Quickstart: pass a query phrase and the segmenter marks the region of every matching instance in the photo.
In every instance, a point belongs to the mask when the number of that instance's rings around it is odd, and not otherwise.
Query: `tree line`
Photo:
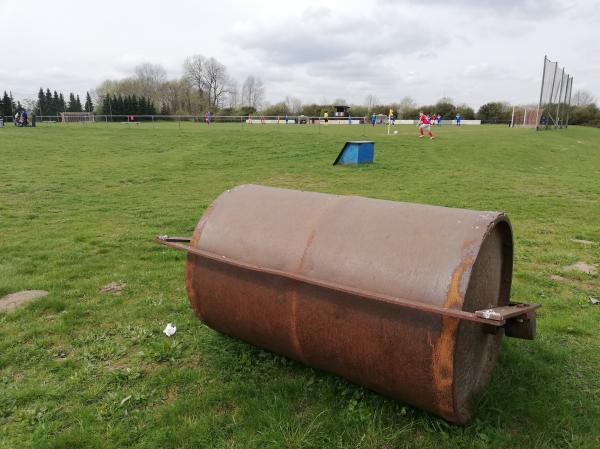
[[[168,80],[166,69],[159,64],[144,63],[135,67],[133,75],[119,80],[106,80],[86,95],[86,102],[82,105],[78,95],[70,94],[67,102],[61,92],[40,89],[34,112],[41,115],[55,115],[63,111],[76,112],[84,111],[110,115],[200,115],[209,110],[216,116],[260,114],[267,116],[302,115],[311,116],[334,115],[335,105],[346,105],[345,99],[337,99],[331,104],[303,104],[299,98],[288,96],[282,101],[272,104],[265,101],[265,85],[259,77],[249,74],[241,85],[229,75],[226,67],[213,57],[195,55],[184,59],[182,66],[182,77]],[[355,117],[364,117],[373,113],[387,114],[391,107],[399,119],[415,119],[420,111],[439,114],[445,119],[451,119],[459,113],[464,120],[479,119],[484,123],[508,123],[511,119],[512,107],[509,103],[500,101],[486,103],[476,111],[466,104],[457,104],[450,98],[442,98],[434,104],[418,105],[411,97],[405,97],[400,102],[382,103],[373,95],[367,95],[363,104],[351,105],[350,114]],[[600,126],[600,113],[594,97],[586,91],[579,91],[574,93],[569,111],[569,123]],[[4,91],[0,107],[1,115],[12,115],[23,107]]]
[[[159,64],[144,63],[135,67],[133,75],[119,80],[106,80],[96,87],[93,93],[99,104],[97,112],[106,114],[104,98],[135,96],[149,100],[152,106],[163,115],[195,115],[210,110],[214,113],[227,113],[231,115],[253,113],[262,109],[265,105],[265,88],[261,79],[253,75],[248,75],[240,86],[237,80],[230,76],[226,67],[214,57],[206,57],[202,55],[193,55],[184,60],[182,66],[182,76],[174,79],[168,79],[166,70]]]
[[[35,110],[34,109],[35,114],[43,116],[55,116],[63,112],[94,112],[94,106],[89,92],[86,93],[85,105],[82,105],[79,94],[69,93],[69,100],[67,102],[62,92],[57,92],[55,89],[52,93],[48,87],[46,90],[40,88],[37,99]]]
[[[123,96],[121,95],[115,95],[111,96],[107,94],[102,99],[101,108],[105,115],[156,115],[157,112],[150,98],[144,97],[142,96],[138,98],[135,94]]]

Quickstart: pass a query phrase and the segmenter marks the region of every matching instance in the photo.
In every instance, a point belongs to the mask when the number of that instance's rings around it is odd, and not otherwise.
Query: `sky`
[[[544,55],[559,62],[574,78],[573,90],[586,89],[598,100],[600,92],[600,2],[596,0],[477,0],[430,0],[419,2],[398,0],[258,1],[172,1],[140,0],[87,2],[82,0],[29,0],[22,2],[0,0],[0,21],[4,44],[0,64],[0,91],[11,89],[16,98],[35,97],[40,87],[83,95],[106,79],[118,79],[133,75],[134,66],[143,62],[158,63],[165,67],[170,78],[181,77],[184,58],[197,54],[215,58],[227,67],[228,74],[241,85],[248,74],[263,79],[269,103],[281,102],[286,96],[299,97],[303,103],[344,100],[351,104],[363,104],[368,95],[373,95],[383,103],[396,102],[407,96],[422,104],[434,103],[442,97],[450,97],[457,104],[465,103],[475,108],[489,101],[507,101],[513,104],[534,104],[538,102]]]

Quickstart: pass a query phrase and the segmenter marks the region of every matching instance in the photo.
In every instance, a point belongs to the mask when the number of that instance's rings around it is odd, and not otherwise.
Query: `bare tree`
[[[414,99],[408,96],[404,96],[400,102],[397,107],[398,112],[402,113],[408,110],[416,109],[417,105]]]
[[[250,75],[246,79],[243,85],[242,90],[242,101],[243,105],[253,108],[256,110],[260,109],[264,100],[265,93],[264,92],[264,85],[260,79]]]
[[[188,79],[192,85],[198,90],[199,96],[203,99],[206,93],[205,90],[204,67],[206,60],[205,56],[199,55],[195,55],[185,59],[184,64],[184,77]]]
[[[22,104],[25,110],[29,111],[33,111],[36,109],[37,105],[37,100],[35,99],[30,98],[26,98],[22,100]]]
[[[94,99],[96,104],[98,104],[101,98],[105,97],[107,95],[119,94],[119,81],[111,80],[104,80],[94,91],[95,96]]]
[[[301,100],[295,97],[292,97],[286,96],[285,101],[288,111],[292,114],[298,114],[300,113],[302,108],[302,104]]]
[[[208,102],[210,107],[220,107],[224,104],[225,97],[228,92],[227,88],[229,80],[225,66],[212,57],[204,62],[204,81],[205,89],[208,95]]]
[[[237,82],[230,80],[229,85],[227,91],[227,103],[226,103],[229,108],[234,109],[238,107],[240,102],[240,97],[239,90]]]
[[[578,90],[573,94],[571,104],[575,106],[584,106],[596,103],[595,97],[588,91],[584,90]]]
[[[178,80],[172,80],[164,83],[162,89],[163,89],[165,98],[164,109],[173,114],[195,114],[199,113],[204,109],[205,105],[198,96],[189,80],[185,77]]]
[[[154,64],[146,62],[139,65],[134,69],[138,86],[138,90],[137,95],[149,98],[155,103],[159,103],[162,99],[160,94],[161,86],[167,82],[167,73],[163,66],[159,64]]]
[[[367,107],[369,112],[379,103],[379,99],[374,95],[372,94],[368,94],[365,100],[365,104]]]
[[[208,107],[219,107],[223,105],[228,90],[227,88],[229,80],[225,66],[214,58],[206,58],[201,55],[195,55],[187,58],[184,63],[184,73],[186,77],[198,91],[200,98],[206,99]]]

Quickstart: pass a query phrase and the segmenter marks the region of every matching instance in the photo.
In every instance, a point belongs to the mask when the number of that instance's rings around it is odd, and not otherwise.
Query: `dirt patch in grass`
[[[559,282],[563,282],[568,281],[565,278],[559,275],[551,275],[550,278],[551,280]]]
[[[39,298],[47,296],[49,292],[42,290],[28,290],[26,291],[22,291],[10,294],[5,296],[0,299],[0,312],[6,311],[9,312],[17,309]]]
[[[572,265],[564,267],[564,271],[569,272],[576,271],[592,275],[596,275],[597,273],[597,268],[593,265],[588,264],[582,261],[579,261]]]
[[[117,294],[121,292],[127,285],[126,283],[120,282],[113,282],[103,286],[100,290],[100,292],[104,293]]]

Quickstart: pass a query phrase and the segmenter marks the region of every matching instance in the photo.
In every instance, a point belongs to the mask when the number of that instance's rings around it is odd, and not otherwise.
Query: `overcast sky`
[[[70,0],[36,0],[12,1],[0,0],[0,20],[3,42],[0,64],[0,90],[12,90],[17,98],[35,96],[40,86],[83,94],[107,78],[116,79],[131,75],[135,65],[142,62],[160,63],[166,68],[170,77],[180,77],[184,57],[196,54],[213,57],[225,64],[230,75],[241,84],[247,75],[252,74],[264,80],[268,102],[282,101],[287,95],[299,97],[303,102],[332,101],[340,97],[351,103],[363,103],[367,95],[372,94],[383,102],[399,101],[403,96],[410,96],[420,103],[432,103],[444,95],[476,107],[488,101],[503,100],[518,104],[537,103],[544,55],[564,66],[574,77],[574,89],[586,89],[600,99],[600,2],[596,0],[498,0],[429,0],[421,2],[383,0],[273,1],[207,1],[105,0],[93,2]]]

